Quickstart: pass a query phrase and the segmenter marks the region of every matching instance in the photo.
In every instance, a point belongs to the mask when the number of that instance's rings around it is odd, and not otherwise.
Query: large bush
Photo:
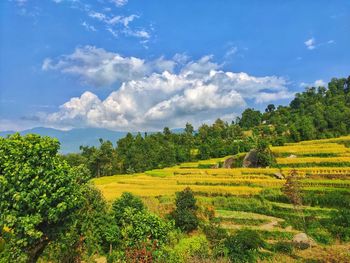
[[[128,192],[124,192],[119,199],[115,200],[112,205],[112,213],[118,223],[121,220],[125,214],[126,209],[133,209],[136,211],[141,212],[145,210],[144,204],[140,198]]]
[[[168,262],[172,262],[176,263],[195,262],[190,260],[197,259],[205,259],[209,257],[209,244],[205,236],[201,235],[197,235],[199,236],[195,236],[182,239],[179,242],[175,247],[169,250],[169,255],[167,261]]]
[[[261,237],[257,231],[246,229],[242,229],[244,230],[239,230],[234,234],[230,236],[226,239],[225,244],[228,250],[228,255],[230,259],[234,262],[254,262],[258,259],[259,253],[259,249],[266,247],[265,241]]]
[[[181,230],[186,232],[190,232],[198,228],[198,219],[196,213],[197,209],[198,209],[196,205],[196,200],[191,189],[187,188],[182,191],[176,193],[176,208],[172,213],[172,217],[173,217],[175,221],[175,225],[181,229]]]

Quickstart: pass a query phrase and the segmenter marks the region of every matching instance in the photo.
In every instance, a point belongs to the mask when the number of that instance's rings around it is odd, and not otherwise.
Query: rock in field
[[[243,165],[242,166],[246,168],[248,167],[250,168],[254,168],[258,167],[257,164],[258,160],[257,155],[257,151],[253,149],[248,153],[246,155],[243,161]]]
[[[307,234],[303,233],[299,233],[295,235],[294,234],[293,241],[294,246],[295,246],[300,249],[306,249],[310,247],[315,246],[316,244]]]

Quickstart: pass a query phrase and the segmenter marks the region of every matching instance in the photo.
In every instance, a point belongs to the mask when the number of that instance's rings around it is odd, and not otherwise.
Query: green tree
[[[198,208],[196,204],[196,200],[192,191],[188,186],[182,191],[176,193],[176,208],[171,214],[175,221],[175,226],[179,227],[182,231],[189,232],[193,231],[193,230],[197,229],[199,221],[197,217],[196,212]]]
[[[7,247],[3,256],[10,262],[20,262],[25,260],[29,262],[36,262],[48,243],[55,240],[60,232],[65,231],[65,226],[80,205],[81,194],[76,175],[72,173],[69,166],[58,156],[59,142],[55,139],[31,134],[22,137],[18,133],[5,138],[0,138],[0,229],[9,228],[9,232],[4,237]]]
[[[262,115],[260,111],[249,108],[242,113],[242,116],[239,122],[239,124],[242,128],[246,129],[250,129],[256,126],[260,125],[260,124],[262,120]]]
[[[274,165],[276,162],[274,157],[269,147],[269,142],[263,139],[259,139],[257,145],[257,150],[256,148],[257,154],[257,165],[261,167],[265,167]]]
[[[266,245],[265,241],[262,238],[259,233],[253,230],[247,229],[241,229],[243,230],[238,230],[235,234],[230,236],[226,239],[225,244],[228,250],[228,255],[230,259],[234,262],[256,262],[259,256],[259,249],[264,248]]]
[[[122,219],[127,208],[128,209],[132,209],[136,211],[140,211],[141,212],[145,210],[145,207],[141,199],[128,192],[123,192],[125,193],[122,193],[121,197],[114,201],[112,205],[112,212],[115,219],[118,224]]]

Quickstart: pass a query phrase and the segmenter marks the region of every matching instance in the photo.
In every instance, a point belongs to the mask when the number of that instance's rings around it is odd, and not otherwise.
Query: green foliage
[[[168,238],[168,234],[172,229],[172,224],[167,222],[166,222],[157,216],[146,211],[136,211],[135,209],[127,208],[124,212],[121,222],[121,230],[122,246],[125,248],[133,247],[137,247],[143,244],[153,245],[155,241],[157,247],[161,247],[167,242]]]
[[[120,171],[118,159],[116,150],[114,149],[113,144],[109,141],[104,141],[100,138],[100,146],[96,147],[82,146],[80,147],[82,159],[89,169],[93,177],[107,176],[115,174]],[[71,162],[71,164],[75,166],[75,162],[72,161],[72,156],[69,155],[64,157]]]
[[[203,230],[203,231],[207,238],[210,244],[210,247],[212,250],[213,255],[215,258],[220,257],[225,257],[227,254],[227,250],[224,243],[226,238],[228,237],[228,233],[226,229],[220,227],[220,226],[213,224],[207,224],[209,225],[204,225]]]
[[[276,161],[270,149],[269,150],[269,145],[267,141],[262,139],[260,139],[257,144],[257,150],[256,148],[257,154],[257,164],[259,167],[263,167],[272,166],[276,163]]]
[[[329,245],[333,243],[334,241],[334,239],[332,235],[327,229],[320,227],[316,228],[308,229],[307,232],[316,242],[326,245]]]
[[[332,215],[330,222],[330,232],[336,237],[344,241],[350,241],[350,209],[342,208],[340,208],[337,212]]]
[[[272,246],[272,250],[275,252],[277,252],[290,255],[293,253],[294,247],[292,243],[291,242],[279,241]]]
[[[254,262],[258,260],[259,254],[259,249],[265,247],[266,245],[265,241],[261,237],[258,232],[248,229],[242,229],[244,230],[239,230],[234,234],[230,236],[226,239],[225,244],[228,250],[228,255],[230,259],[234,262]]]
[[[181,230],[186,232],[190,232],[198,228],[199,221],[197,217],[196,212],[198,208],[196,205],[196,200],[191,189],[187,188],[182,191],[176,193],[176,208],[171,214],[175,221],[175,225],[181,229]]]
[[[247,129],[249,129],[259,125],[261,123],[262,119],[262,115],[260,111],[249,108],[242,113],[242,116],[239,122],[239,124],[242,128]]]
[[[7,250],[11,251],[9,261],[13,261],[24,256],[18,252],[24,252],[29,261],[34,261],[38,258],[49,242],[55,240],[70,220],[75,211],[81,206],[81,194],[76,175],[72,173],[68,165],[58,156],[59,142],[55,139],[33,135],[22,136],[15,134],[5,138],[0,138],[0,229],[7,228],[11,231],[4,236]]]
[[[112,207],[112,213],[117,223],[119,223],[125,215],[125,211],[128,209],[132,209],[139,212],[143,212],[145,209],[144,205],[141,199],[138,197],[128,192],[124,192],[121,197],[113,202]]]
[[[111,214],[112,221],[104,229],[104,236],[107,243],[110,243],[113,252],[109,259],[116,258],[123,261],[128,257],[135,257],[135,260],[140,261],[145,260],[150,257],[154,259],[162,256],[160,252],[164,246],[169,242],[169,234],[173,229],[174,227],[172,222],[167,222],[155,215],[147,211],[141,199],[129,193],[123,193],[120,198],[113,202]]]
[[[74,262],[83,259],[87,261],[96,254],[102,254],[109,251],[110,247],[119,247],[121,240],[120,228],[114,223],[114,219],[110,216],[107,209],[107,205],[100,192],[100,191],[89,185],[84,185],[82,188],[82,207],[74,214],[69,222],[65,227],[65,231],[58,235],[56,240],[50,243],[44,253],[43,258],[48,261],[55,261],[64,258],[68,262]]]
[[[207,240],[205,236],[203,235],[199,235],[195,236],[181,239],[177,245],[174,248],[170,249],[168,259],[167,257],[167,262],[181,263],[181,262],[185,263],[186,262],[191,262],[191,259],[207,259],[209,256],[209,245]]]

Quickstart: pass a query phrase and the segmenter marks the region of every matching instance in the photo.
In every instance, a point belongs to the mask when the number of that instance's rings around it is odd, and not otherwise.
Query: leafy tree
[[[298,174],[296,170],[291,170],[290,175],[286,178],[286,182],[284,185],[281,190],[287,197],[293,205],[294,209],[295,209],[296,213],[300,215],[302,219],[302,226],[305,230],[306,226],[306,225],[304,213],[302,206],[301,185],[298,179]]]
[[[265,110],[265,112],[269,112],[269,113],[273,112],[276,108],[274,104],[269,104]]]
[[[175,220],[175,226],[179,227],[182,231],[189,232],[193,231],[193,230],[197,229],[199,221],[197,217],[196,212],[198,208],[196,205],[196,200],[191,189],[188,187],[183,190],[184,191],[178,192],[176,194],[176,209],[172,212],[172,216]]]
[[[98,147],[81,146],[80,149],[82,151],[81,155],[87,160],[86,162],[90,170],[93,177],[97,177],[109,175],[112,175],[118,172],[119,168],[118,159],[117,154],[114,148],[112,143],[109,141],[104,141],[101,139],[99,139],[101,145],[97,148]]]
[[[123,217],[126,210],[127,209],[132,209],[136,211],[140,211],[141,212],[145,210],[145,207],[141,199],[128,192],[124,192],[121,196],[121,197],[114,201],[112,205],[112,212],[114,217],[118,223],[122,220]]]
[[[241,229],[243,230],[238,230],[235,234],[228,237],[225,242],[225,245],[228,250],[228,255],[230,259],[234,262],[256,262],[258,258],[259,254],[259,249],[265,247],[266,245],[265,241],[261,237],[258,232],[248,229]]]
[[[59,142],[55,139],[31,134],[23,137],[17,133],[6,138],[0,138],[0,229],[10,229],[4,237],[7,247],[2,256],[9,262],[19,262],[25,260],[29,262],[36,262],[48,243],[54,241],[60,233],[65,230],[65,225],[70,221],[73,214],[81,204],[81,194],[76,175],[72,173],[66,162],[62,161],[58,154]]]
[[[272,166],[274,163],[275,165],[275,159],[270,149],[269,150],[269,145],[267,141],[263,139],[259,139],[258,143],[257,144],[257,162],[258,166],[263,167]]]
[[[82,206],[72,217],[65,227],[65,231],[60,233],[55,241],[51,242],[45,251],[45,260],[50,261],[55,261],[64,258],[65,262],[77,262],[90,257],[96,254],[101,254],[108,250],[109,246],[118,245],[120,241],[120,231],[113,226],[107,210],[107,205],[100,191],[89,185],[82,185]],[[113,230],[113,239],[108,236]]]
[[[242,113],[242,116],[239,122],[239,125],[244,129],[249,129],[259,125],[261,123],[262,119],[262,115],[260,111],[249,108]]]

